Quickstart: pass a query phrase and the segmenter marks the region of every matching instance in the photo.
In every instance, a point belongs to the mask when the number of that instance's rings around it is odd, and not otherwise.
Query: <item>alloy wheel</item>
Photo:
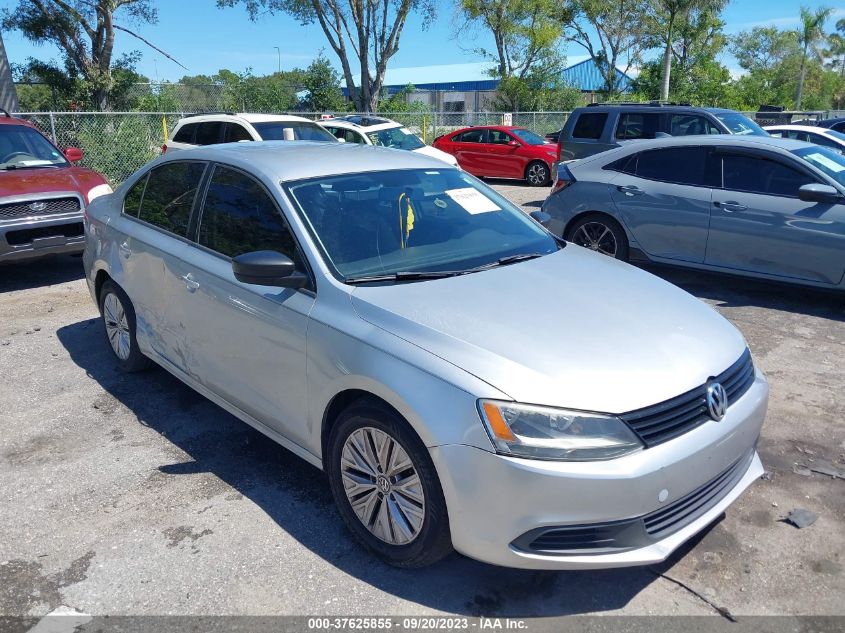
[[[530,184],[535,185],[540,185],[546,182],[547,178],[547,169],[542,165],[535,163],[528,168],[527,177]]]
[[[616,257],[618,247],[616,238],[611,228],[600,222],[593,222],[583,223],[572,235],[571,241],[579,245],[612,257]]]
[[[346,496],[354,512],[363,525],[376,537],[390,545],[405,545],[411,542],[419,535],[425,516],[425,496],[418,472],[408,454],[395,439],[383,431],[370,427],[363,427],[352,432],[344,443],[341,455],[341,476]]]
[[[103,304],[103,315],[107,337],[116,356],[121,360],[127,360],[131,352],[131,341],[127,316],[124,308],[120,300],[115,293],[109,293],[105,298]]]

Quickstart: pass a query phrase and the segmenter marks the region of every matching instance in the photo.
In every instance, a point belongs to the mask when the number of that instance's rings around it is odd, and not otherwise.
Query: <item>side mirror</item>
[[[672,138],[672,135],[668,133],[660,131],[659,131],[654,134],[654,138],[656,139],[667,138]]]
[[[76,148],[70,147],[65,149],[64,154],[67,160],[71,162],[77,162],[82,160],[84,155],[83,150]]]
[[[548,227],[549,224],[552,218],[551,215],[543,211],[538,210],[530,213],[529,215],[536,221],[544,227]]]
[[[341,137],[336,137],[338,142],[342,143],[346,143],[346,142],[345,138]]]
[[[800,200],[808,202],[815,202],[820,203],[835,204],[841,201],[842,197],[838,191],[832,186],[821,184],[808,184],[800,187],[798,191],[798,196]]]
[[[520,146],[520,144],[518,141],[511,139],[507,144],[514,147]]]
[[[232,267],[235,278],[244,283],[290,288],[300,288],[306,285],[308,281],[307,276],[296,271],[294,262],[288,257],[275,251],[256,251],[236,256],[232,261]]]

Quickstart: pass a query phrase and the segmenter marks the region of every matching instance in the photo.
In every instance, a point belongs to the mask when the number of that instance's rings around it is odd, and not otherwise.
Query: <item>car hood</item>
[[[438,159],[451,165],[457,165],[457,160],[454,156],[434,147],[427,145],[412,151]]]
[[[352,293],[352,304],[360,318],[446,360],[505,393],[517,401],[609,413],[622,413],[661,402],[698,386],[728,368],[744,351],[746,344],[740,333],[711,307],[656,276],[613,259],[571,245],[554,254],[529,261],[457,277],[388,286],[356,287]]]
[[[66,192],[71,191],[83,193],[83,198],[87,191],[83,191],[83,183],[87,183],[95,173],[83,168],[70,167],[62,168],[43,168],[0,171],[0,197],[15,196],[39,193]],[[97,177],[97,182],[90,186],[103,182],[103,178]]]

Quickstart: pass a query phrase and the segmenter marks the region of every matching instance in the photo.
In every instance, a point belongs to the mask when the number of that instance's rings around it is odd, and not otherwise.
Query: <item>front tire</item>
[[[357,401],[341,413],[330,434],[325,463],[333,496],[343,520],[358,541],[383,561],[397,567],[416,568],[430,565],[440,560],[452,551],[447,510],[441,486],[427,449],[408,425],[395,411],[380,403],[364,399]]]
[[[525,178],[529,185],[537,187],[547,185],[550,179],[550,171],[548,166],[541,161],[534,161],[527,166],[525,174]]]
[[[125,292],[115,283],[110,280],[103,284],[100,294],[100,310],[107,340],[116,360],[123,371],[130,372],[136,372],[149,368],[153,364],[151,360],[142,354],[139,349],[136,338],[136,319],[134,309],[131,302]]]
[[[609,216],[601,213],[591,213],[577,220],[568,230],[565,239],[578,245],[623,261],[628,261],[629,253],[629,246],[627,236],[623,228],[616,220]]]

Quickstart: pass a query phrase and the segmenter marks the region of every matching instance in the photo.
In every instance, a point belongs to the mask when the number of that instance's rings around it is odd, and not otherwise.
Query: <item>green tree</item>
[[[252,20],[263,11],[288,14],[303,24],[318,23],[334,53],[338,56],[351,100],[359,111],[373,111],[377,109],[388,62],[398,51],[401,34],[409,14],[413,11],[420,12],[424,17],[424,28],[434,16],[434,0],[216,0],[218,7],[229,7],[244,4]],[[359,82],[355,81],[352,71],[353,59],[360,69]]]
[[[800,25],[798,31],[798,42],[802,50],[800,68],[795,96],[795,110],[801,110],[803,94],[808,58],[812,52],[819,59],[821,56],[818,46],[825,36],[823,29],[826,21],[830,16],[833,10],[825,7],[819,7],[814,11],[802,6],[800,10]]]
[[[604,89],[608,98],[611,99],[621,92],[620,86],[622,79],[617,70],[621,65],[622,72],[627,74],[632,67],[640,64],[648,39],[646,16],[649,8],[649,0],[616,0],[612,3],[605,0],[572,0],[573,19],[565,39],[584,48],[596,65],[604,80]]]
[[[300,106],[302,110],[314,112],[339,112],[348,110],[348,101],[342,93],[340,75],[331,64],[322,51],[318,55],[306,69],[301,72],[303,88],[308,94],[300,99]]]
[[[137,58],[137,54],[114,61],[115,31],[125,32],[171,59],[169,55],[127,27],[115,22],[116,18],[125,18],[131,22],[152,23],[157,22],[157,11],[150,0],[19,0],[14,8],[4,10],[2,29],[18,30],[30,41],[40,44],[48,43],[56,45],[64,54],[64,69],[52,63],[39,62],[33,67],[36,73],[53,75],[66,73],[71,81],[83,80],[95,107],[102,109],[108,108],[110,94],[115,86],[114,70],[125,66],[128,60]]]
[[[825,51],[825,55],[831,59],[830,67],[834,70],[838,69],[841,78],[845,78],[845,17],[836,22],[836,30],[828,35],[828,40],[829,48]]]
[[[795,84],[801,62],[801,51],[795,31],[786,31],[771,27],[755,27],[750,31],[741,32],[731,39],[730,50],[737,60],[744,73],[734,84],[739,99],[746,107],[755,108],[762,104],[790,106],[795,93]]]
[[[663,55],[659,99],[668,101],[669,95],[673,60],[678,56],[673,46],[677,27],[689,21],[691,14],[704,12],[718,14],[727,5],[727,0],[652,0],[649,13],[649,17],[654,27],[654,31],[661,33],[662,42],[664,51]]]

